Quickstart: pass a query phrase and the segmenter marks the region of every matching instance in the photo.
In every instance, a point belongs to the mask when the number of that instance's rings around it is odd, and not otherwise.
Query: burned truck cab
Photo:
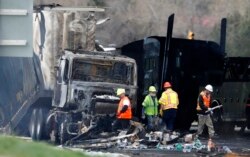
[[[127,96],[131,99],[133,111],[137,110],[136,109],[137,74],[137,69],[135,60],[124,56],[118,55],[112,52],[88,52],[84,51],[76,53],[69,51],[65,51],[65,55],[62,56],[59,63],[57,74],[57,80],[54,91],[53,103],[52,104],[53,108],[50,112],[47,121],[50,127],[50,134],[53,130],[59,135],[53,135],[60,138],[61,143],[65,142],[67,137],[81,134],[88,131],[95,126],[92,126],[102,117],[106,117],[115,118],[115,114],[118,106],[119,99],[116,95],[117,88],[125,88]],[[53,127],[52,123],[56,123],[60,128]],[[66,129],[62,129],[63,126]],[[61,133],[57,133],[61,131]]]
[[[136,102],[136,96],[135,98],[137,80],[136,77],[136,64],[134,60],[127,57],[123,57],[119,56],[111,55],[105,52],[94,53],[92,52],[87,52],[83,54],[74,54],[66,50],[66,54],[61,58],[59,68],[57,75],[57,80],[53,104],[54,107],[85,111],[88,113],[92,112],[97,113],[101,113],[105,110],[113,114],[117,106],[105,106],[104,110],[96,110],[95,106],[104,107],[97,104],[102,100],[107,101],[117,102],[118,98],[115,93],[117,88],[125,88],[128,95],[132,100],[134,105]],[[91,101],[96,102],[97,105],[91,106]]]

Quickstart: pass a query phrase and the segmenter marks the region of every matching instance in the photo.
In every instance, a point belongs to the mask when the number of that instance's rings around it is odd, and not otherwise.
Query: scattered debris
[[[234,154],[230,148],[226,146],[218,146],[210,139],[207,141],[201,141],[197,138],[196,134],[186,133],[188,134],[183,134],[178,132],[160,131],[148,132],[144,129],[144,125],[138,122],[130,120],[130,128],[127,130],[121,130],[117,132],[113,133],[109,133],[101,132],[92,137],[93,136],[89,136],[89,138],[78,139],[78,141],[73,141],[67,146],[64,148],[68,148],[69,145],[71,149],[77,149],[95,151],[95,150],[99,151],[102,150],[106,151],[114,148],[122,150],[152,150],[150,149],[159,150],[174,151],[178,152],[189,153],[195,153],[199,156],[221,156],[227,154]],[[248,151],[248,149],[245,150]]]

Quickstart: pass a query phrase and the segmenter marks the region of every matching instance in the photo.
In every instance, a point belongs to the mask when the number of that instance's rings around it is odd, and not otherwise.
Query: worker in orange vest
[[[211,93],[213,92],[213,88],[212,85],[208,84],[207,86],[206,84],[204,91],[203,89],[199,95],[197,102],[197,108],[196,108],[198,116],[198,126],[197,135],[199,136],[202,134],[205,124],[208,128],[209,138],[211,138],[213,137],[215,132],[214,129],[213,123],[210,114],[210,112],[206,112],[212,110],[210,109],[211,99]]]
[[[113,128],[114,130],[121,129],[127,129],[129,125],[129,122],[132,118],[132,112],[131,103],[129,99],[125,94],[125,89],[121,88],[118,88],[117,91],[117,96],[121,97],[119,102],[117,111],[116,116],[117,119],[116,120],[113,124]]]
[[[174,124],[176,116],[177,110],[179,103],[178,94],[171,88],[172,86],[169,82],[165,82],[163,86],[165,90],[162,94],[159,100],[160,108],[160,115],[162,112],[162,118],[166,125],[166,129],[169,131],[173,131],[174,129]]]

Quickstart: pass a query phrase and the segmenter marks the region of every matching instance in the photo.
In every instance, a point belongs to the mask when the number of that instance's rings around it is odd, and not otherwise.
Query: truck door
[[[57,73],[56,85],[55,85],[53,101],[53,106],[63,108],[66,103],[67,98],[67,94],[68,80],[69,62],[67,59],[62,58],[60,61],[60,64]]]

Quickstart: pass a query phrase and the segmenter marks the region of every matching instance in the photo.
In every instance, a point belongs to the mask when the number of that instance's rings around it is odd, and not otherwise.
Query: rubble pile
[[[143,124],[134,121],[130,121],[130,125],[131,125],[130,129],[126,130],[121,130],[111,136],[107,138],[103,138],[87,139],[77,143],[78,144],[70,142],[70,146],[74,148],[80,148],[90,150],[96,150],[105,149],[107,150],[111,148],[125,149],[130,150],[140,150],[153,149],[158,150],[177,151],[186,153],[195,152],[202,154],[210,154],[212,153],[218,155],[226,154],[233,152],[226,146],[220,146],[222,147],[217,146],[211,141],[206,141],[208,140],[203,141],[199,140],[195,134],[182,134],[177,132],[159,131],[152,131],[147,133],[144,128]],[[100,136],[101,138],[101,133]]]

